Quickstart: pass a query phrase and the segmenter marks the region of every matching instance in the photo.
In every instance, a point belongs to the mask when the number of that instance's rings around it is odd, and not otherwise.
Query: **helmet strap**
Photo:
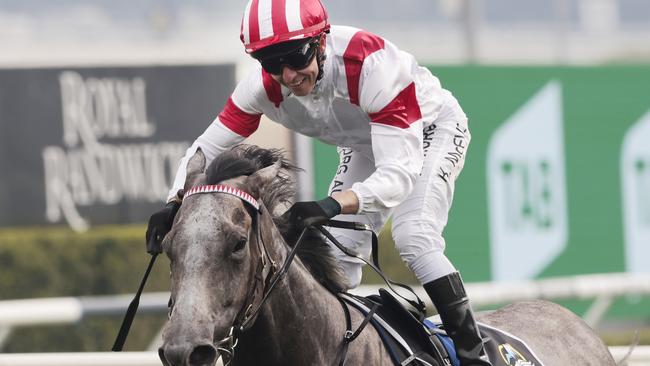
[[[319,35],[319,46],[316,52],[316,56],[318,65],[318,69],[317,81],[321,80],[323,76],[324,72],[324,64],[327,57],[325,53],[321,53],[320,46],[320,39],[325,36],[326,33],[329,33],[329,31],[325,32],[320,34],[322,35]]]
[[[321,80],[323,76],[324,72],[324,63],[326,59],[326,55],[319,50],[317,50],[317,56],[318,68],[319,68],[318,72],[317,81]]]

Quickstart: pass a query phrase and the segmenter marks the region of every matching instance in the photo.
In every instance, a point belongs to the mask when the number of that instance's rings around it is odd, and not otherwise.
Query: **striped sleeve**
[[[274,85],[264,77],[260,67],[251,72],[245,79],[240,81],[218,117],[218,119],[222,124],[235,133],[243,137],[248,137],[258,129],[263,110],[263,103],[268,104],[272,97],[278,97],[270,91]],[[281,93],[277,92],[281,97]]]
[[[224,107],[224,108],[218,117],[219,121],[230,130],[243,137],[248,137],[258,129],[261,118],[261,114],[255,113],[248,113],[244,111],[234,103],[232,96],[231,96]]]

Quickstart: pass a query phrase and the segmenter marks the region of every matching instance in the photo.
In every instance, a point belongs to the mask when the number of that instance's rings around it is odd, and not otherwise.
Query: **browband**
[[[232,187],[224,185],[216,184],[218,185],[202,185],[193,187],[184,193],[183,199],[195,194],[206,193],[222,193],[229,194],[235,196],[239,198],[250,205],[254,208],[259,211],[259,204],[256,199],[249,194],[237,188]]]

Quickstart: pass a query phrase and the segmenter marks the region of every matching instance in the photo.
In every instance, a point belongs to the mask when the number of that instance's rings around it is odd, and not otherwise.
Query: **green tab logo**
[[[497,281],[524,279],[535,277],[555,259],[566,246],[568,237],[564,146],[563,133],[561,85],[555,80],[546,85],[499,128],[492,137],[488,149],[487,171],[492,279]]]
[[[623,210],[623,221],[626,251],[626,264],[628,272],[650,272],[650,111],[628,130],[624,139],[621,157],[621,166]]]

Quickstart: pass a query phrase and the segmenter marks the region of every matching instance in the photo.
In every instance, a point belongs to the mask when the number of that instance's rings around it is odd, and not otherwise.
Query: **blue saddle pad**
[[[452,366],[460,366],[460,363],[457,357],[455,349],[453,342],[450,337],[445,334],[442,334],[434,331],[441,328],[441,323],[435,323],[429,319],[425,319],[423,323],[429,329],[434,332],[435,336],[439,339],[441,343],[445,348],[452,364]]]

